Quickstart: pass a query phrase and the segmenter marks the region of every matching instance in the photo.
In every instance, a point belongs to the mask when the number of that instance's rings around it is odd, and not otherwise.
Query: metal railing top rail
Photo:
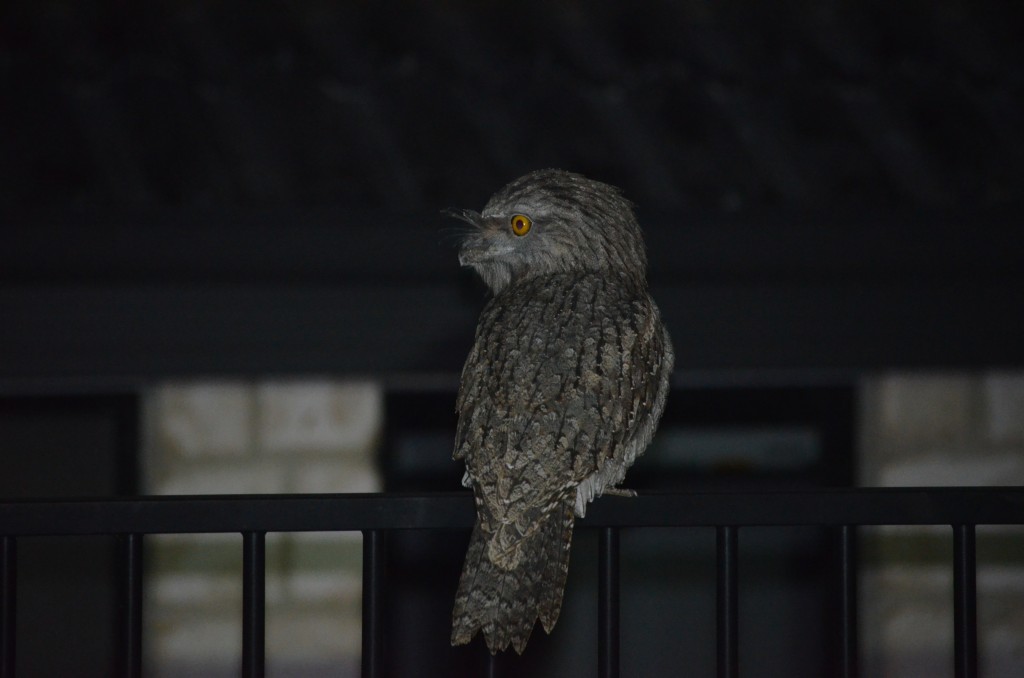
[[[388,529],[469,529],[475,513],[469,492],[418,494],[244,495],[154,496],[114,499],[0,500],[0,536],[30,536],[186,533],[341,531]],[[938,487],[829,489],[743,492],[645,492],[634,498],[608,497],[593,503],[581,525],[593,527],[635,527],[871,525],[973,525],[1024,524],[1024,487],[993,486],[989,487]]]

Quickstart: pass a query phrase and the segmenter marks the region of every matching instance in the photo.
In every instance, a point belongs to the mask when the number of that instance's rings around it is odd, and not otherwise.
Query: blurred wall
[[[371,382],[258,380],[250,381],[173,383],[148,389],[144,398],[143,492],[156,495],[371,492],[382,488],[374,461],[382,424],[381,389]],[[266,571],[266,642],[269,672],[282,676],[357,676],[359,657],[362,547],[359,533],[267,534]],[[241,535],[165,535],[146,538],[146,676],[236,676],[241,647]]]
[[[866,379],[862,385],[861,483],[868,486],[1024,485],[1024,374],[1017,372],[891,374]],[[893,527],[864,529],[861,605],[861,625],[866,677],[939,678],[953,675],[952,531],[947,527]],[[980,527],[977,534],[979,647],[982,675],[1008,678],[1019,675],[1024,664],[1024,527]]]

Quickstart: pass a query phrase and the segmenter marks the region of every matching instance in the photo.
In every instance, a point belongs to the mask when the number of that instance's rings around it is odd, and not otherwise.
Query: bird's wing
[[[530,289],[518,284],[499,297],[482,314],[476,341],[465,368],[458,401],[459,419],[455,456],[466,460],[468,472],[486,511],[495,520],[531,524],[534,511],[546,512],[581,482],[612,460],[621,460],[658,393],[657,357],[664,353],[664,336],[656,310],[645,293],[635,294],[615,280],[592,273],[559,280],[537,281]]]

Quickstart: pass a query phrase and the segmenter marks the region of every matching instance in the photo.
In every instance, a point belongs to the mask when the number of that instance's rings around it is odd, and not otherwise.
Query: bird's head
[[[459,254],[460,265],[473,267],[496,295],[514,281],[529,277],[580,270],[609,271],[643,279],[646,267],[646,257],[641,233],[631,205],[615,187],[566,171],[550,169],[532,172],[513,181],[494,194],[480,213],[470,210],[447,210],[447,214],[474,226],[463,241]]]

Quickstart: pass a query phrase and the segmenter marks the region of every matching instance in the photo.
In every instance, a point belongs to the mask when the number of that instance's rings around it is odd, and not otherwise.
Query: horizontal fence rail
[[[16,541],[21,536],[120,535],[125,569],[121,675],[141,675],[142,537],[147,534],[198,533],[241,533],[243,537],[243,676],[264,676],[265,536],[267,532],[360,531],[364,534],[363,611],[363,677],[384,675],[381,611],[384,533],[389,530],[470,528],[474,519],[474,504],[469,492],[426,494],[234,495],[108,499],[0,501],[0,678],[14,678],[16,642]],[[739,535],[743,527],[788,526],[818,526],[835,528],[840,562],[836,591],[840,611],[841,676],[857,676],[855,529],[862,525],[949,525],[954,531],[954,654],[956,678],[977,677],[975,526],[1024,524],[1024,487],[884,488],[748,492],[644,493],[632,498],[608,497],[595,502],[579,526],[602,528],[599,546],[599,675],[603,678],[619,677],[619,529],[625,527],[715,527],[717,531],[717,592],[718,676],[738,676],[738,552],[743,548]],[[487,662],[486,676],[497,675],[494,661]]]
[[[0,501],[0,536],[44,536],[77,535],[339,531],[471,528],[475,516],[470,492],[417,494],[244,495],[175,496],[93,500],[34,500]],[[592,527],[809,526],[886,525],[1024,524],[1024,487],[975,487],[967,488],[879,488],[747,492],[682,493],[642,493],[635,497],[604,497],[592,505],[580,525]]]

